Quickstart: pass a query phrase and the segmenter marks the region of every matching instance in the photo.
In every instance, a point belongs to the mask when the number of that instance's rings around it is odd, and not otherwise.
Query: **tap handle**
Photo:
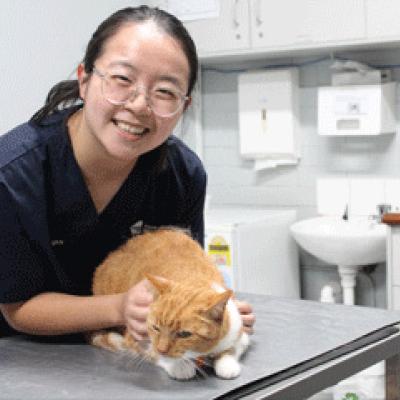
[[[342,219],[347,221],[348,219],[348,204],[346,204],[344,212],[342,216]]]
[[[391,211],[391,205],[389,204],[378,204],[377,207],[377,211],[379,216],[381,216]]]

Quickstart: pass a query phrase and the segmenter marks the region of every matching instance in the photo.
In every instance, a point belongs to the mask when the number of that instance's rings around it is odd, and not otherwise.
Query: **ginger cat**
[[[197,365],[193,360],[206,358],[211,359],[217,376],[227,379],[238,377],[241,369],[239,359],[249,344],[249,338],[242,328],[241,316],[234,302],[231,298],[233,292],[224,286],[223,278],[199,244],[182,231],[174,229],[160,229],[134,237],[129,240],[117,250],[111,253],[95,271],[93,282],[93,293],[98,295],[124,292],[146,277],[155,289],[155,300],[151,306],[147,321],[150,343],[150,351],[145,353],[155,363],[167,371],[170,377],[181,380],[192,379],[196,374]],[[144,352],[132,336],[125,332],[120,333],[116,330],[95,332],[91,338],[92,344],[114,350],[132,350],[135,354]]]

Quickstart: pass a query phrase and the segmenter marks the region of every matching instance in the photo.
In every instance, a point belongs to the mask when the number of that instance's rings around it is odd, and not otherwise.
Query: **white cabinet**
[[[400,40],[400,0],[219,0],[219,16],[183,22],[196,42],[200,58],[204,60],[216,60],[228,56],[238,56],[244,59],[282,52],[299,51],[307,52],[312,49],[332,50],[354,46],[364,46],[370,44],[381,44]],[[152,2],[168,10],[168,0],[153,0]]]
[[[251,11],[252,47],[265,48],[281,46],[287,46],[296,47],[332,41],[338,41],[360,39],[365,36],[364,4],[364,0],[286,0],[251,0]]]
[[[282,0],[278,1],[272,0],[252,0],[251,6],[252,45],[255,47],[271,47],[292,45],[309,41],[309,36],[305,29],[304,18],[305,13],[304,4],[304,0]]]
[[[249,19],[249,5],[248,0],[224,0],[220,2],[220,14],[218,18],[201,19],[192,21],[185,22],[185,26],[194,39],[200,56],[204,54],[211,53],[230,52],[234,50],[250,48]]]
[[[400,37],[400,0],[366,0],[366,12],[367,34],[367,38],[373,39],[384,38],[393,38],[398,40]]]

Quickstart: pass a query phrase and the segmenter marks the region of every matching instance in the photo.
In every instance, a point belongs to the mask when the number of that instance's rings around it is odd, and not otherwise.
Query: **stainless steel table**
[[[26,337],[13,337],[0,339],[0,399],[64,400],[69,399],[123,400],[128,399],[165,400],[258,399],[281,400],[301,400],[381,360],[387,359],[388,400],[400,399],[399,371],[400,335],[397,326],[400,320],[400,313],[381,309],[321,303],[264,296],[243,294],[239,296],[253,303],[257,318],[256,332],[252,337],[252,345],[243,360],[243,370],[241,376],[234,380],[218,380],[210,370],[206,376],[186,382],[172,381],[163,371],[149,364],[134,362],[130,358],[95,348],[85,344],[50,343],[32,340]]]

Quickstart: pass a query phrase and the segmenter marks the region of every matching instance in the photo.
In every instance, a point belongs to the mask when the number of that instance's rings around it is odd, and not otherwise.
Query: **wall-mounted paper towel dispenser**
[[[269,168],[279,165],[294,164],[298,162],[299,152],[297,140],[298,114],[298,70],[294,68],[284,69],[258,70],[239,74],[238,83],[239,111],[240,151],[242,157],[256,160],[255,169]]]
[[[395,100],[396,82],[372,85],[355,85],[320,87],[318,90],[318,134],[323,135],[351,136],[364,135],[377,135],[396,132],[395,105]]]

